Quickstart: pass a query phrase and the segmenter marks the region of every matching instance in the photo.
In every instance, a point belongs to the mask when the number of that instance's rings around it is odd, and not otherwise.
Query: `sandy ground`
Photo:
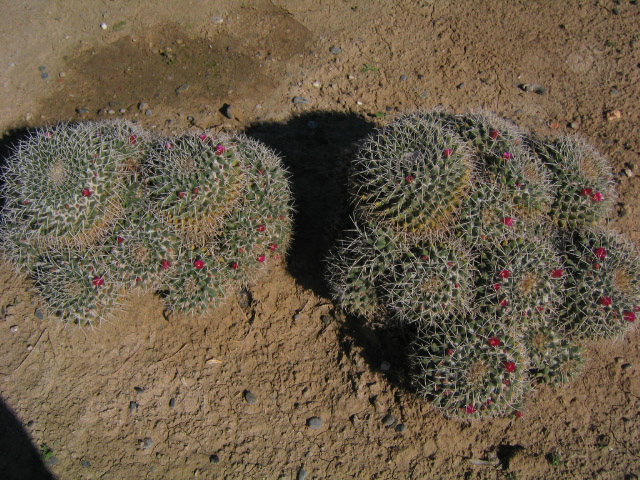
[[[401,332],[371,328],[334,310],[321,279],[323,260],[343,213],[345,170],[354,144],[393,113],[441,105],[457,112],[486,107],[543,136],[576,131],[610,158],[618,179],[619,203],[611,226],[639,243],[640,140],[640,5],[628,0],[525,1],[362,0],[232,1],[0,1],[0,112],[1,152],[29,127],[65,120],[124,117],[167,134],[193,127],[243,130],[282,152],[291,173],[297,208],[295,240],[286,264],[271,266],[269,275],[207,315],[189,316],[165,313],[161,301],[151,295],[130,299],[119,318],[92,330],[63,325],[49,316],[28,279],[16,275],[5,262],[0,265],[0,478],[5,479],[229,479],[414,479],[437,478],[503,479],[574,478],[637,479],[640,474],[640,348],[636,332],[617,342],[589,345],[585,375],[565,387],[542,387],[525,405],[523,417],[461,423],[445,419],[406,388]],[[323,419],[320,429],[309,429],[306,421],[315,415]],[[391,413],[397,422],[388,428],[381,419]],[[537,93],[521,88],[524,84],[541,86]],[[231,104],[229,119],[218,110]],[[40,462],[44,444],[52,451]],[[607,119],[612,110],[620,111],[620,118]],[[247,389],[258,401],[246,402]],[[294,96],[308,101],[295,105]]]

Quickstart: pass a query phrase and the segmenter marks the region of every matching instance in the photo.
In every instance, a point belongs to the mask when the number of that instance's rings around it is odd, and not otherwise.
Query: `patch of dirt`
[[[611,226],[640,244],[640,225],[637,218],[640,164],[640,6],[628,1],[498,1],[492,2],[316,0],[148,2],[40,2],[29,0],[8,5],[0,19],[0,83],[5,93],[0,98],[1,153],[28,127],[65,120],[124,117],[166,134],[194,127],[245,131],[281,152],[289,169],[296,202],[295,235],[286,265],[272,265],[267,275],[217,309],[199,316],[168,315],[159,299],[149,295],[129,299],[115,320],[91,330],[62,325],[47,314],[30,281],[0,263],[0,447],[0,478],[49,478],[46,469],[60,479],[225,478],[297,478],[302,469],[309,478],[469,478],[480,479],[635,478],[639,476],[640,348],[636,332],[619,341],[589,345],[585,374],[565,387],[541,387],[526,403],[522,417],[464,423],[445,419],[406,387],[402,331],[369,327],[334,310],[322,279],[323,261],[335,235],[349,221],[344,209],[348,162],[359,140],[395,113],[441,105],[457,112],[486,107],[543,136],[576,131],[611,160],[618,184],[618,213]],[[308,428],[308,418],[321,417],[321,428]],[[36,460],[45,445],[52,451],[40,464]],[[611,110],[621,110],[621,119],[607,120]],[[247,389],[258,399],[254,404],[244,400]],[[396,422],[387,428],[382,421],[390,413]],[[294,104],[293,97],[303,97],[308,103]]]

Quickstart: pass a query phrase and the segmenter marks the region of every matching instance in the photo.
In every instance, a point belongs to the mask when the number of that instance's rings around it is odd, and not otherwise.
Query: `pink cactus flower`
[[[592,193],[592,189],[588,188],[582,188],[584,189],[580,190],[580,195],[583,196],[588,196]]]
[[[502,363],[503,367],[507,370],[507,372],[511,373],[515,372],[517,368],[516,364],[512,361],[503,361]]]
[[[518,419],[520,419],[522,416],[523,415],[521,411],[517,410],[514,413],[515,417]]]
[[[633,312],[623,312],[623,315],[624,319],[630,322],[634,322],[636,319],[636,314]]]
[[[414,181],[414,177],[411,175],[407,175],[405,178],[406,182],[410,184]]]
[[[593,269],[595,270],[599,270],[601,268],[601,264],[599,263],[594,263],[593,265]]]
[[[232,265],[231,264],[233,270],[237,270],[239,268],[239,264],[237,262],[233,262]]]
[[[448,349],[446,353],[447,353],[448,356],[452,356],[454,352],[454,350],[450,348],[451,349]]]
[[[597,203],[601,202],[604,198],[603,194],[599,192],[595,192],[591,197],[591,200]]]
[[[261,176],[262,175],[265,173],[265,170],[263,169],[259,169],[258,172]]]
[[[443,150],[443,156],[446,158],[450,157],[453,153],[453,150],[451,149],[447,149]]]
[[[203,142],[207,140],[208,138],[208,136],[207,135],[203,133],[204,134],[200,134],[199,137]]]
[[[510,276],[510,271],[505,269],[506,270],[502,270],[499,274],[500,277],[504,279],[508,279]]]
[[[597,258],[602,259],[606,258],[607,254],[607,250],[605,248],[601,247],[596,250],[595,254]]]
[[[103,277],[95,277],[93,280],[93,285],[97,287],[103,286],[105,282],[105,281]]]
[[[611,297],[601,297],[598,301],[599,304],[606,307],[606,306],[610,306],[612,305],[612,301]]]
[[[506,217],[501,220],[501,221],[503,224],[510,227],[511,226],[513,226],[513,218],[511,217]]]
[[[266,260],[266,256],[265,254],[261,254],[257,257],[257,261],[261,263],[264,263]]]
[[[133,134],[129,136],[129,143],[133,145],[137,144],[137,136]]]
[[[48,131],[44,133],[44,137],[49,139],[50,138],[53,136],[52,132]]]
[[[166,270],[170,268],[171,263],[166,259],[162,259],[161,264],[161,268],[164,270]]]
[[[226,149],[222,144],[218,144],[215,149],[215,154],[218,155],[223,155],[226,150]]]
[[[508,305],[508,301],[506,299],[502,299],[499,303],[501,307],[506,307]]]
[[[256,228],[258,232],[264,232],[266,230],[266,226],[263,224],[260,225]]]
[[[474,405],[472,404],[470,404],[466,406],[466,411],[468,414],[472,414],[476,412],[476,409]]]
[[[185,192],[181,191],[182,192],[178,192],[177,195],[180,198],[185,198],[183,197],[187,194]]]
[[[201,259],[197,259],[199,260],[194,261],[194,265],[196,269],[200,270],[204,268],[205,264],[205,262]]]
[[[509,160],[513,159],[513,154],[509,152],[505,152],[503,155],[503,157],[505,160]]]
[[[93,194],[92,193],[88,188],[84,188],[82,191],[82,195],[85,197],[89,197]]]
[[[501,287],[501,284],[499,283],[494,283],[492,286],[492,287],[495,291],[499,291]]]
[[[199,188],[197,187],[192,190],[192,191],[194,194],[198,194],[199,192]]]
[[[501,345],[501,342],[499,338],[497,337],[493,337],[488,340],[488,344],[493,347],[497,347]]]
[[[118,244],[121,244],[125,241],[123,237],[119,236],[118,235],[117,239],[116,239]]]
[[[278,247],[278,245],[274,243],[270,243],[269,246],[270,250],[275,251]]]
[[[561,269],[556,269],[551,272],[551,277],[554,278],[562,278],[563,274],[563,270]]]
[[[499,134],[500,133],[496,130],[491,130],[489,134],[489,135],[492,140],[496,140]]]
[[[171,150],[173,149],[173,144],[169,142],[166,142],[164,146],[165,146],[166,149]]]

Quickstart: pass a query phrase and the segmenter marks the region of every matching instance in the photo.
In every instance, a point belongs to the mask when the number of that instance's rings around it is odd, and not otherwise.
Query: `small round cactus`
[[[448,417],[473,418],[484,418],[504,415],[515,411],[531,388],[527,372],[529,365],[525,350],[520,342],[497,325],[476,326],[476,319],[472,318],[451,319],[447,331],[427,334],[421,332],[413,344],[414,382],[420,395],[429,400]]]
[[[424,242],[409,249],[399,258],[387,284],[381,287],[388,292],[388,302],[392,311],[400,322],[410,324],[415,323],[421,326],[437,327],[450,318],[461,315],[469,311],[472,297],[473,281],[470,266],[472,262],[470,251],[463,244],[452,242],[443,242],[433,243]]]
[[[613,338],[622,334],[633,324],[640,309],[640,260],[635,246],[621,236],[613,232],[598,228],[576,232],[566,237],[564,242],[565,261],[569,275],[563,313],[560,320],[563,328],[572,336],[582,339]]]
[[[8,161],[1,194],[5,200],[4,223],[6,229],[21,232],[19,236],[33,248],[41,252],[63,248],[81,248],[96,244],[108,233],[109,227],[123,214],[121,196],[124,179],[139,166],[141,157],[144,153],[145,135],[141,129],[127,122],[99,122],[84,124],[60,124],[51,128],[40,129],[19,144]],[[19,248],[12,251],[19,256],[25,251]],[[25,259],[17,257],[16,264],[24,263]]]
[[[57,252],[49,252],[41,256],[34,270],[37,290],[47,303],[50,311],[63,321],[84,325],[95,325],[112,317],[114,311],[118,306],[118,302],[124,285],[112,267],[106,260],[104,252],[99,249],[91,248],[83,250],[64,250]]]
[[[351,188],[356,209],[362,218],[374,222],[381,222],[398,232],[421,236],[427,235],[431,232],[445,230],[452,224],[463,193],[470,182],[472,166],[468,152],[457,135],[443,128],[439,122],[430,115],[408,114],[400,117],[368,138],[361,148],[354,162]]]
[[[552,174],[555,187],[553,201],[549,214],[552,221],[562,228],[573,228],[585,226],[595,226],[608,216],[614,203],[615,195],[613,177],[608,161],[593,148],[575,136],[566,136],[552,143],[531,142],[537,154]]]
[[[213,240],[219,230],[225,216],[241,201],[244,190],[244,177],[235,147],[230,143],[228,138],[215,139],[207,134],[188,133],[180,136],[167,139],[157,139],[148,162],[146,183],[149,189],[154,214],[167,224],[172,226],[185,243],[190,246],[204,246]]]
[[[531,328],[525,329],[523,335],[523,342],[529,354],[532,375],[538,382],[554,384],[559,383],[565,383],[580,374],[584,366],[583,347],[571,341],[548,324],[542,324]]]

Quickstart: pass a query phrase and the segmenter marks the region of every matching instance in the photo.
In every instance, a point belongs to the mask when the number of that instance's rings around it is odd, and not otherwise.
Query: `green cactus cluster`
[[[283,257],[290,240],[292,207],[287,175],[277,155],[265,146],[240,134],[217,137],[210,132],[189,133],[167,138],[151,134],[134,124],[122,120],[58,125],[37,130],[16,145],[4,168],[0,195],[4,203],[0,233],[4,240],[2,252],[18,269],[24,270],[35,279],[36,286],[52,312],[64,320],[82,324],[96,324],[112,316],[121,303],[120,298],[127,290],[140,289],[161,293],[169,307],[188,312],[201,311],[223,299],[226,292],[253,279],[264,265]]]
[[[598,152],[580,139],[571,136],[551,141],[534,138],[507,121],[485,111],[457,116],[440,110],[405,114],[373,133],[362,145],[349,176],[355,228],[334,249],[327,264],[327,276],[335,302],[348,313],[358,315],[375,324],[402,323],[412,338],[410,373],[417,391],[449,417],[484,418],[517,412],[526,395],[539,383],[562,383],[579,374],[584,364],[584,341],[615,338],[627,332],[640,310],[640,259],[633,244],[604,227],[615,195],[610,165]]]

